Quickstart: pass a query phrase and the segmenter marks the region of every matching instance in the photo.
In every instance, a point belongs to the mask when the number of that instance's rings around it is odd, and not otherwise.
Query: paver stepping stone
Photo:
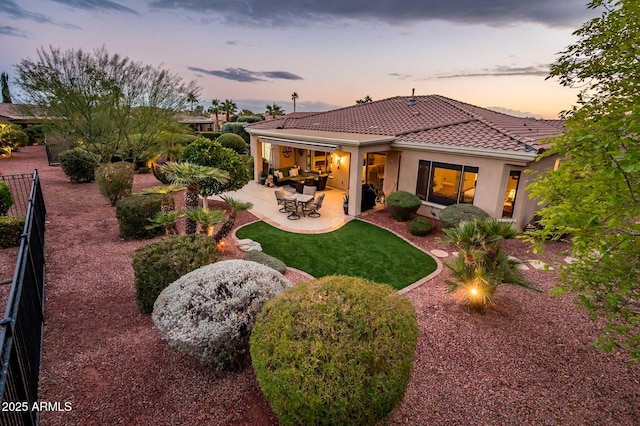
[[[553,270],[552,266],[547,268],[547,267],[546,263],[542,261],[533,259],[525,261],[536,270],[543,270],[547,269],[549,270]]]
[[[437,257],[440,258],[445,258],[449,256],[449,254],[445,251],[437,249],[433,249],[435,250],[431,250],[431,253]]]
[[[247,252],[252,250],[261,251],[262,251],[262,249],[261,244],[251,239],[239,239],[237,245],[240,250]]]
[[[523,270],[529,270],[529,268],[525,262],[514,256],[508,256],[509,259],[514,261],[518,262],[518,269]]]

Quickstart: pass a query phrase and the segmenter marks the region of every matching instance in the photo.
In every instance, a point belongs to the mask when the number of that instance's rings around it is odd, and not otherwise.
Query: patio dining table
[[[304,205],[305,205],[310,201],[314,199],[314,195],[299,194],[301,193],[296,193],[294,194],[285,196],[284,199],[289,201],[294,200],[298,203],[297,204],[303,208],[302,212],[304,217]]]

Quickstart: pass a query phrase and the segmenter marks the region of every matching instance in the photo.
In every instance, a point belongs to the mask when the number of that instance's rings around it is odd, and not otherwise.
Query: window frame
[[[477,178],[479,174],[479,167],[464,164],[444,163],[446,162],[427,160],[419,160],[415,194],[424,202],[433,204],[439,206],[446,206],[460,203],[473,205],[475,198],[475,191],[471,203],[464,203],[464,197],[463,188],[465,173],[474,173],[476,176],[475,182],[477,182]],[[437,198],[433,193],[433,182],[436,169],[441,169],[452,170],[460,173],[458,178],[455,201],[448,199],[454,202],[442,203],[446,197]]]

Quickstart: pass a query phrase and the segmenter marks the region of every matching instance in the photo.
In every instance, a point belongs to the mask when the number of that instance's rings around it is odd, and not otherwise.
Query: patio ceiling
[[[274,145],[289,146],[294,148],[303,149],[315,150],[319,151],[330,152],[340,149],[340,146],[336,144],[311,142],[288,139],[277,138],[269,137],[259,137],[259,140],[268,142]]]

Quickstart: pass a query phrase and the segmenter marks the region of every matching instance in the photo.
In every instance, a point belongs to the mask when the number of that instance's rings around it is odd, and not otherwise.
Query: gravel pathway
[[[250,367],[239,373],[219,373],[172,349],[160,339],[149,316],[140,314],[135,303],[131,254],[149,241],[120,241],[114,209],[99,193],[96,184],[70,184],[58,167],[48,167],[43,147],[26,147],[9,160],[0,160],[2,173],[23,173],[39,168],[48,212],[46,317],[41,385],[41,400],[71,402],[72,411],[42,413],[42,425],[170,425],[193,424],[224,425],[270,425],[278,424],[261,393]],[[570,296],[552,297],[546,293],[557,280],[554,271],[531,270],[526,273],[545,293],[538,294],[507,286],[498,289],[495,307],[481,314],[463,308],[457,295],[446,294],[447,271],[407,294],[418,313],[420,335],[411,379],[404,401],[395,409],[388,422],[393,425],[458,424],[594,424],[638,425],[640,417],[640,368],[627,366],[628,357],[616,352],[603,354],[590,347],[599,330],[582,309],[576,308]],[[365,220],[387,227],[425,250],[442,249],[450,253],[456,249],[438,243],[435,235],[419,238],[407,234],[407,223],[395,223],[385,210],[364,216]],[[551,264],[562,260],[563,245],[555,244],[542,256],[532,254],[521,242],[509,241],[507,251],[521,259],[539,259]],[[135,175],[135,190],[158,184],[152,175]],[[242,257],[236,248],[226,247],[224,258]],[[256,220],[250,213],[241,213],[237,225]],[[5,259],[13,252],[0,251],[0,266]]]

